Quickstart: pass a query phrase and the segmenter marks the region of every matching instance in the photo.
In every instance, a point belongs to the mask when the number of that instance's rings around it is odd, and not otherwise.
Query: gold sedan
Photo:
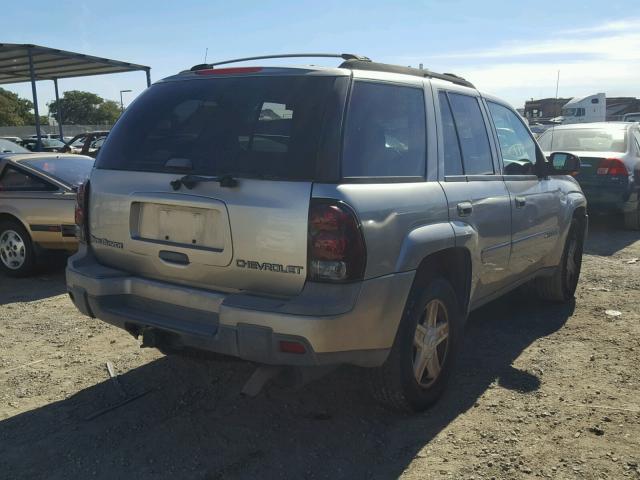
[[[0,145],[0,187],[0,270],[11,276],[26,276],[33,272],[42,254],[49,250],[62,250],[71,252],[77,249],[74,218],[75,194],[78,185],[87,178],[93,166],[94,159],[79,155],[40,153],[20,153],[19,148],[12,148],[13,152],[7,152],[6,146]]]

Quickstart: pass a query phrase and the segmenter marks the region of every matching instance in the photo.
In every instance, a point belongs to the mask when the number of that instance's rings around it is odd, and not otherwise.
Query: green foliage
[[[58,102],[54,101],[49,104],[49,114],[57,118],[58,109],[61,108],[63,124],[111,124],[115,122],[120,114],[120,110],[119,106],[116,102],[109,100],[105,100],[94,93],[74,90],[64,92],[63,96]]]
[[[34,115],[31,111],[33,108],[33,103],[29,100],[20,98],[17,94],[0,88],[0,126],[16,126],[31,125],[35,122]]]

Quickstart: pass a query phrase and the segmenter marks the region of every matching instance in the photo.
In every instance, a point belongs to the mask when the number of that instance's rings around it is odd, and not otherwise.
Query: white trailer
[[[606,97],[605,93],[597,93],[597,94],[581,97],[574,97],[562,107],[562,116],[557,119],[564,124],[581,123],[602,122],[606,121]]]

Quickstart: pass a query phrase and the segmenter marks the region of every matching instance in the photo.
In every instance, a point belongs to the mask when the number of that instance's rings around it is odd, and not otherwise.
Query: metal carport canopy
[[[38,137],[38,150],[40,146],[40,124],[35,81],[50,80],[54,82],[57,100],[59,101],[57,79],[137,71],[144,71],[146,75],[147,86],[150,86],[150,67],[136,64],[35,45],[29,44],[16,44],[0,43],[0,84],[7,84],[28,82],[32,83],[32,88],[36,127],[36,133]],[[60,137],[62,138],[62,126],[59,114]]]

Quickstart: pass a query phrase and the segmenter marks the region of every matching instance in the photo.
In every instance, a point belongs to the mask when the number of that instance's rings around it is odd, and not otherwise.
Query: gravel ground
[[[80,315],[66,297],[62,271],[54,268],[32,279],[13,280],[0,276],[0,478],[84,479],[89,478],[388,478],[523,479],[537,477],[559,479],[640,479],[640,259],[640,235],[599,222],[592,225],[575,305],[545,305],[518,291],[473,313],[467,327],[464,352],[456,376],[442,400],[427,413],[410,417],[381,410],[369,397],[361,369],[343,368],[301,388],[270,386],[254,400],[238,394],[255,367],[247,362],[216,359],[200,360],[163,355],[152,349],[140,349],[137,342],[125,332]],[[110,380],[104,364],[111,361],[120,380]],[[126,399],[132,401],[113,410],[104,411]],[[607,310],[620,311],[618,316],[608,315]]]

